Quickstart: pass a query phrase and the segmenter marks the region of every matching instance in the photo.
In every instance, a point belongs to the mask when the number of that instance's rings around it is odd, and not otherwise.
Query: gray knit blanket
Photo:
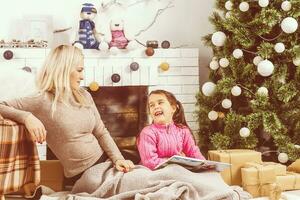
[[[249,194],[238,187],[233,188],[229,186],[224,182],[219,173],[213,171],[207,172],[195,173],[175,164],[169,165],[164,168],[154,171],[152,171],[142,166],[137,165],[135,169],[127,173],[119,172],[113,167],[111,162],[104,162],[89,168],[75,184],[72,191],[72,194],[68,195],[67,199],[72,200],[100,200],[104,199],[111,200],[127,200],[131,199],[138,200],[240,200],[244,200],[252,198]]]

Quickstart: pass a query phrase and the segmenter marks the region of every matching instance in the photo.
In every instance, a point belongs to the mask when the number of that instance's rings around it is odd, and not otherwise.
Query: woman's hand
[[[131,160],[118,160],[115,162],[115,166],[118,171],[121,171],[126,173],[127,172],[134,168],[135,166]]]
[[[25,126],[27,129],[30,135],[30,137],[34,142],[43,143],[46,139],[46,131],[44,126],[40,120],[33,115],[31,113],[25,120]]]

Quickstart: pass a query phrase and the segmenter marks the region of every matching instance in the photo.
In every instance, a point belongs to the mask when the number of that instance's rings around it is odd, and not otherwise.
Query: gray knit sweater
[[[119,159],[124,159],[114,141],[105,127],[91,96],[86,90],[84,93],[88,99],[92,102],[92,106],[81,106],[74,100],[70,100],[71,106],[58,102],[56,111],[52,119],[51,106],[51,100],[53,97],[52,93],[41,94],[31,97],[27,97],[19,99],[1,102],[0,103],[0,114],[5,118],[13,120],[23,124],[27,116],[31,113],[39,119],[45,126],[47,133],[46,140],[47,144],[61,162],[64,168],[65,177],[72,177],[82,172],[91,166],[100,158],[104,150],[110,159],[114,162]]]

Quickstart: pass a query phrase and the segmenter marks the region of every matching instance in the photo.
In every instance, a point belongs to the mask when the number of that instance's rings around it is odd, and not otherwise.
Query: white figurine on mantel
[[[112,54],[117,54],[119,50],[119,49],[123,49],[132,50],[136,48],[137,48],[138,45],[136,41],[135,40],[134,36],[129,34],[127,30],[126,32],[124,20],[120,18],[115,18],[110,21],[110,33],[105,34],[105,40],[109,46],[109,49]]]

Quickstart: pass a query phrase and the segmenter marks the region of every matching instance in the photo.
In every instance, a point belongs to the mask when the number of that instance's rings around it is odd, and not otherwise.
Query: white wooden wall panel
[[[45,60],[41,58],[25,58],[24,61],[24,66],[27,66],[31,68],[33,72],[33,73],[37,73],[41,68],[43,65]]]
[[[25,66],[24,59],[14,59],[12,60],[1,60],[0,63],[0,67],[6,68],[17,69],[21,69]]]
[[[102,85],[107,86],[112,86],[112,83],[111,76],[113,73],[113,65],[111,64],[105,63],[107,64],[103,65],[103,70],[104,84]]]
[[[140,70],[136,71],[135,71],[131,73],[131,85],[139,85],[140,81]]]
[[[144,66],[140,66],[139,71],[138,69],[140,76],[140,85],[149,85],[149,70],[150,66],[146,65],[142,65]]]
[[[193,85],[182,85],[182,94],[194,94],[198,93],[200,89],[199,90],[199,85],[195,85],[197,84]]]
[[[196,100],[195,95],[189,94],[191,95],[187,95],[179,94],[175,96],[177,97],[177,98],[180,102],[189,103],[196,103]]]
[[[194,112],[195,110],[195,103],[188,103],[184,102],[183,104],[182,102],[182,105],[184,109],[185,112]]]
[[[149,86],[153,85],[157,85],[159,83],[159,79],[157,66],[150,66],[149,71]]]
[[[122,73],[121,71],[122,75],[122,81],[123,85],[131,85],[131,79],[132,73],[136,73],[135,72],[131,72],[131,71],[128,64],[123,66],[122,67]]]
[[[104,78],[103,74],[104,68],[103,70],[104,66],[99,64],[98,62],[95,68],[95,81],[100,85],[104,85]]]
[[[197,54],[199,54],[198,51],[197,51],[194,49],[181,49],[181,57],[186,58],[191,58],[189,57],[198,58],[199,55]]]

